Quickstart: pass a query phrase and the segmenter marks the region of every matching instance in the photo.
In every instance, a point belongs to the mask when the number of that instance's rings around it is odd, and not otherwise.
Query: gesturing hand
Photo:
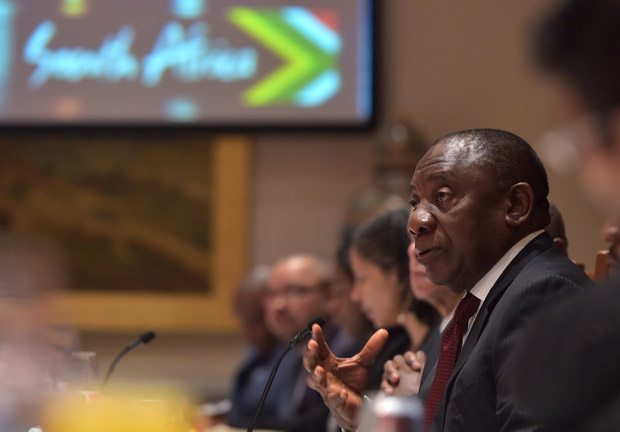
[[[388,332],[383,329],[377,330],[358,354],[349,358],[338,358],[332,353],[324,339],[320,326],[313,325],[313,338],[308,343],[304,353],[303,360],[304,366],[309,373],[307,384],[321,394],[325,403],[340,426],[348,430],[356,430],[358,425],[357,415],[362,405],[362,391],[366,388],[369,368],[387,340]]]

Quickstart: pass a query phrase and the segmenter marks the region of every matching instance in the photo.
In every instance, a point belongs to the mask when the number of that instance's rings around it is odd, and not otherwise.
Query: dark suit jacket
[[[558,430],[569,432],[576,431],[601,432],[620,431],[620,279],[616,278],[596,289],[570,298],[552,308],[545,308],[529,324],[524,337],[517,345],[513,354],[514,385],[516,393],[524,405],[542,422]],[[537,358],[535,362],[527,361],[532,358]]]
[[[525,325],[533,314],[543,305],[558,301],[562,297],[589,287],[593,284],[585,273],[564,256],[558,252],[549,236],[543,233],[530,242],[509,265],[492,288],[482,306],[459,356],[452,374],[448,382],[430,430],[435,431],[482,432],[528,430],[541,430],[517,401],[509,383],[510,374],[508,360],[515,341],[522,337]],[[430,354],[421,382],[420,398],[424,401],[428,395],[436,369],[439,347]]]

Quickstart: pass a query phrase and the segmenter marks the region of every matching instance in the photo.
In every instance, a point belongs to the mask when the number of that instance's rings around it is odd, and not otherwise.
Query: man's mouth
[[[437,253],[438,249],[416,249],[416,254],[419,262],[424,265],[431,261]]]

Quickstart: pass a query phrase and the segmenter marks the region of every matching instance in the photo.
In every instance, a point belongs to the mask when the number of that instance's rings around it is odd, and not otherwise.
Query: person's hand
[[[347,430],[356,430],[358,426],[357,416],[363,404],[362,393],[367,384],[369,368],[387,340],[388,332],[383,329],[377,330],[358,354],[350,358],[338,358],[332,353],[324,339],[320,326],[316,324],[312,326],[313,338],[307,344],[303,358],[304,367],[308,371],[307,384],[312,388],[320,393],[325,403],[340,426]]]
[[[421,376],[426,362],[426,357],[423,351],[419,351],[415,353],[409,351],[402,355],[398,355],[384,364],[384,373],[381,385],[381,390],[387,395],[407,397],[419,392]]]

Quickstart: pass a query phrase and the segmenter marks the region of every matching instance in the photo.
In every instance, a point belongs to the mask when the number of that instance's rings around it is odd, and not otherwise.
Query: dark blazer
[[[517,344],[513,353],[514,388],[521,401],[538,419],[556,430],[597,432],[620,431],[620,278],[615,278],[595,290],[571,297],[564,302],[544,309],[529,324],[524,338]],[[535,363],[529,360],[536,357]]]
[[[435,418],[431,426],[430,431],[486,432],[503,431],[542,430],[517,401],[510,385],[508,361],[513,345],[522,337],[525,325],[533,314],[542,306],[558,301],[563,297],[590,287],[593,282],[574,263],[558,252],[548,234],[543,233],[530,242],[507,267],[490,291],[481,308],[458,358],[452,374],[447,384]],[[422,378],[420,393],[423,402],[428,395],[436,369],[439,350],[438,346],[429,356]]]

